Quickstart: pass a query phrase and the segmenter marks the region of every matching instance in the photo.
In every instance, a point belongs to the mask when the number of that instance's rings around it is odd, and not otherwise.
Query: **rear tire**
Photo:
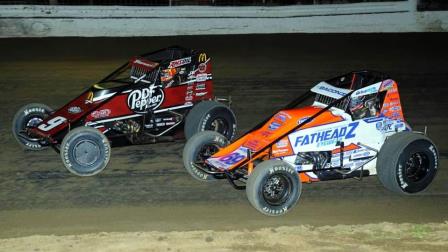
[[[94,128],[82,126],[70,131],[63,139],[60,150],[60,156],[66,168],[72,173],[79,176],[92,176],[102,171],[107,165],[110,159],[110,144],[106,136],[98,130]]]
[[[201,167],[207,168],[206,164],[203,163],[203,161],[215,153],[220,149],[228,145],[228,140],[222,135],[217,132],[213,131],[204,131],[198,133],[189,139],[186,144],[183,151],[183,159],[184,167],[192,177],[200,181],[212,181],[216,180],[216,176],[211,175],[204,172],[192,165],[192,163],[202,163]]]
[[[35,127],[54,111],[48,106],[43,104],[37,103],[31,103],[20,108],[16,113],[13,119],[12,126],[12,132],[14,136],[17,141],[24,149],[36,151],[42,150],[48,147],[43,145],[38,141],[34,141],[20,137],[20,133],[27,128]]]
[[[423,135],[410,132],[400,132],[389,137],[383,145],[379,153],[377,163],[377,171],[379,180],[388,190],[402,194],[409,194],[421,192],[427,188],[434,178],[437,172],[439,162],[438,159],[438,151],[436,147],[430,139]]]
[[[193,107],[186,117],[184,129],[186,140],[190,139],[193,135],[199,132],[208,130],[217,132],[223,135],[230,140],[235,136],[236,130],[236,119],[234,113],[230,109],[230,108],[221,103],[214,101],[202,101]]]
[[[249,177],[246,186],[246,194],[248,199],[252,206],[262,213],[269,216],[277,216],[285,214],[290,209],[295,206],[299,199],[301,194],[301,182],[296,170],[292,166],[285,162],[280,160],[268,160],[262,162],[256,166],[252,173]]]

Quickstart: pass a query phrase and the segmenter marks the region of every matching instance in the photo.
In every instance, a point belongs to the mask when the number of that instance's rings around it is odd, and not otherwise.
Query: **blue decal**
[[[285,122],[287,119],[285,115],[283,114],[278,114],[274,117],[277,119],[283,122]]]
[[[376,125],[376,129],[380,131],[382,130],[383,126],[382,122],[377,122]]]
[[[334,129],[330,129],[323,131],[297,137],[294,145],[295,147],[300,146],[316,143],[320,146],[332,144],[338,140],[344,139],[348,139],[352,138],[356,136],[355,131],[359,124],[359,122],[353,122],[346,126]]]
[[[240,154],[236,152],[235,152],[221,158],[218,160],[228,165],[232,165],[239,162],[245,158],[245,156]]]
[[[384,90],[386,89],[390,89],[392,87],[393,81],[389,79],[387,80],[386,80],[382,83],[382,87],[380,87]]]
[[[271,123],[268,128],[270,129],[268,130],[274,130],[278,129],[281,125],[280,123],[274,121],[272,122]]]
[[[356,91],[354,95],[357,96],[362,94],[373,93],[377,92],[377,88],[375,87],[370,87],[363,90],[360,90]]]
[[[304,117],[298,120],[298,124],[300,124],[304,122],[310,118],[309,116],[305,117]]]
[[[381,121],[384,119],[381,117],[374,117],[370,118],[367,118],[363,120],[367,123],[371,123]]]

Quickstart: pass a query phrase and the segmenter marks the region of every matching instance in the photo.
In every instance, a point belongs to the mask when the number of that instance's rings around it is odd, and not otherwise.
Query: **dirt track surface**
[[[12,117],[18,108],[30,102],[43,102],[55,108],[62,105],[133,55],[173,44],[206,49],[213,58],[215,87],[217,96],[231,96],[241,132],[246,130],[318,81],[356,69],[373,69],[386,72],[398,81],[406,116],[415,129],[423,130],[425,124],[444,157],[448,150],[447,116],[448,100],[445,96],[448,90],[447,81],[448,36],[444,34],[391,34],[387,35],[288,35],[265,36],[147,38],[129,39],[0,39],[0,85],[1,89],[0,118],[0,238],[34,235],[64,235],[103,232],[177,231],[210,230],[218,231],[267,228],[275,228],[280,226],[358,224],[387,222],[398,223],[442,223],[448,219],[448,161],[443,159],[437,176],[432,186],[422,194],[406,197],[396,195],[384,189],[374,176],[360,182],[354,180],[334,181],[305,185],[299,205],[288,214],[277,218],[264,217],[250,206],[243,191],[235,191],[225,182],[203,184],[192,179],[182,167],[181,154],[184,142],[165,143],[114,148],[110,164],[104,172],[92,178],[77,178],[65,170],[58,155],[53,151],[31,152],[21,150],[11,135],[10,128]]]
[[[214,230],[180,232],[176,231],[168,232],[153,231],[149,232],[107,233],[103,232],[90,234],[59,236],[52,235],[48,236],[36,235],[28,237],[15,238],[0,240],[0,250],[9,251],[99,251],[361,251],[365,252],[380,251],[389,251],[393,252],[404,251],[445,251],[448,246],[448,223],[440,224],[404,224],[381,223],[377,224],[357,225],[343,225],[314,227],[310,226],[267,228],[253,231],[244,230],[222,231],[212,231]]]

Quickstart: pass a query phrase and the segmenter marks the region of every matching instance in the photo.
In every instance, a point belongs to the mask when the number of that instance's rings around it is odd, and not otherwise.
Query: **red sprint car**
[[[233,112],[214,97],[210,57],[205,52],[179,47],[170,47],[133,58],[74,99],[55,111],[43,104],[33,103],[22,107],[16,114],[13,120],[12,131],[19,144],[28,150],[40,150],[51,146],[59,153],[66,168],[71,172],[80,176],[90,176],[101,172],[107,165],[110,159],[112,139],[125,138],[130,144],[152,143],[177,139],[185,135],[187,139],[199,131],[210,130],[216,131],[231,139],[236,132],[236,120]]]

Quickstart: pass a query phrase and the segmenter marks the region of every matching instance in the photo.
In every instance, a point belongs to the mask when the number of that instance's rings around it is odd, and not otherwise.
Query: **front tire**
[[[434,178],[437,172],[439,162],[438,159],[438,150],[431,140],[427,137],[420,134],[409,132],[400,132],[389,137],[383,145],[378,155],[377,168],[378,177],[380,181],[388,190],[402,194],[411,194],[421,192],[427,188]]]
[[[222,148],[229,144],[228,140],[222,135],[217,132],[211,131],[204,131],[198,133],[189,139],[186,144],[183,151],[183,159],[184,167],[192,177],[200,181],[213,181],[217,179],[217,177],[206,173],[197,168],[194,164],[199,165],[205,169],[210,169],[205,163],[204,161]]]
[[[217,132],[223,135],[230,140],[235,136],[236,130],[236,119],[234,114],[230,108],[221,103],[214,101],[202,101],[193,107],[186,117],[184,129],[186,140],[190,139],[193,135],[199,132],[208,130]]]
[[[262,213],[269,216],[276,216],[283,215],[297,203],[301,194],[301,182],[296,170],[292,166],[285,162],[280,160],[268,160],[262,162],[256,166],[252,173],[249,177],[246,186],[246,194],[248,199],[252,206]]]
[[[48,106],[44,104],[36,103],[31,103],[20,108],[16,113],[13,119],[12,126],[12,131],[13,135],[17,141],[24,149],[36,151],[42,150],[46,148],[39,140],[34,140],[23,135],[24,131],[28,128],[36,127],[40,123],[54,111]]]
[[[79,176],[92,176],[102,171],[107,165],[110,159],[110,144],[106,136],[98,130],[94,128],[82,126],[70,131],[64,138],[61,145],[60,152],[61,158],[66,168],[72,173]]]

